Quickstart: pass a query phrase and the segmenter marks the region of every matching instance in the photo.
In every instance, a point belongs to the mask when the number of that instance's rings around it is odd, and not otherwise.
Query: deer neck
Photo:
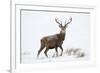
[[[65,39],[65,32],[62,33],[61,31],[59,34],[59,39],[62,41],[66,40]]]

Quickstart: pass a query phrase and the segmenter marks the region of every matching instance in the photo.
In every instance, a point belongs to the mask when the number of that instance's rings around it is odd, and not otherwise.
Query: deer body
[[[58,47],[62,45],[65,38],[65,35],[63,34],[54,34],[56,35],[47,36],[41,39],[41,41],[43,41],[45,47],[52,49],[56,47]]]
[[[61,29],[60,33],[48,36],[43,37],[41,40],[41,46],[38,52],[37,56],[39,56],[40,52],[45,48],[46,48],[44,52],[47,57],[48,57],[47,53],[49,49],[54,49],[55,47],[57,57],[58,55],[58,49],[57,51],[58,47],[61,49],[61,54],[59,55],[62,55],[63,51],[62,45],[64,40],[65,40],[65,36],[67,24],[68,24],[72,21],[72,17],[70,20],[70,22],[66,23],[63,27],[61,22],[60,24],[57,20],[56,18],[55,20],[59,25],[59,26]]]

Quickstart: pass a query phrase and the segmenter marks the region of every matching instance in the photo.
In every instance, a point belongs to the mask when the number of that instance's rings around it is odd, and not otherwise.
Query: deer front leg
[[[46,56],[47,57],[48,57],[47,53],[49,49],[50,48],[46,48],[46,50],[44,52]]]
[[[58,51],[57,47],[55,48],[56,52],[56,56],[58,56]]]
[[[60,56],[62,56],[63,52],[63,50],[62,46],[59,46],[61,50],[61,52]]]

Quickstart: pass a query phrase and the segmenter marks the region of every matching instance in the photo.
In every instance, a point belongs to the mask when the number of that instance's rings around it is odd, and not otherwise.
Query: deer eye
[[[64,26],[60,25],[58,26],[61,28]]]

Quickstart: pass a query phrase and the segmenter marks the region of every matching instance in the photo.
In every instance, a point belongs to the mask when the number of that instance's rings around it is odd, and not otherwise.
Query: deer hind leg
[[[63,50],[62,46],[59,46],[61,50],[61,52],[60,56],[62,56],[63,52]]]
[[[44,48],[45,47],[41,47],[38,52],[37,57],[38,57],[40,53]]]
[[[44,52],[45,56],[48,57],[47,53],[49,49],[50,48],[46,48],[46,50]]]
[[[38,52],[37,57],[38,57],[40,53],[45,47],[45,45],[41,39],[41,46]]]

